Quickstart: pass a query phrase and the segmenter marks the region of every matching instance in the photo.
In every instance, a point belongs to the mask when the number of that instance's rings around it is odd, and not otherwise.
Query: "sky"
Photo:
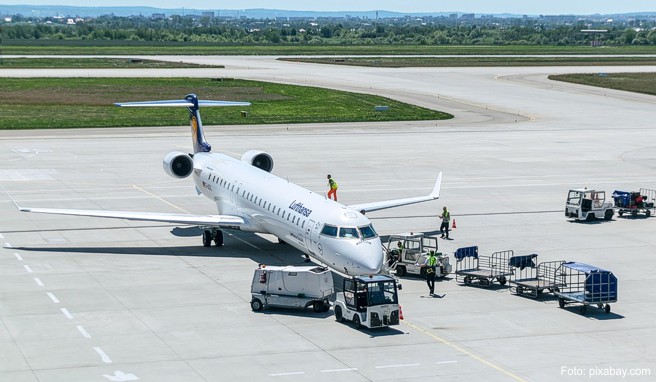
[[[31,5],[62,5],[107,7],[112,6],[148,6],[164,8],[223,9],[246,9],[259,8],[310,11],[359,11],[382,10],[405,12],[459,12],[478,13],[552,14],[577,14],[651,12],[656,12],[656,0],[403,0],[362,0],[358,1],[348,0],[315,1],[309,0],[195,0],[190,2],[181,0],[96,0],[92,2],[84,0],[0,0],[0,6],[24,4]]]

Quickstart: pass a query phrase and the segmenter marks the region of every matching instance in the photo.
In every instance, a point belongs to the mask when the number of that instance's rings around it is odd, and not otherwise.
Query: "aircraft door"
[[[319,248],[320,244],[319,243],[319,236],[318,238],[320,223],[316,223],[314,220],[310,219],[306,225],[305,236],[306,245],[310,253],[321,256]]]

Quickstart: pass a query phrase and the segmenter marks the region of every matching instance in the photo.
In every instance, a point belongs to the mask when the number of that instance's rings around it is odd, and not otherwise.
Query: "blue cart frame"
[[[477,246],[459,248],[455,251],[454,256],[456,260],[456,281],[462,282],[467,285],[471,285],[473,281],[477,281],[478,285],[488,287],[496,280],[501,285],[505,285],[508,277],[513,273],[508,264],[509,259],[513,254],[512,250],[501,251],[493,253],[491,256],[479,256]]]
[[[598,308],[603,309],[607,313],[611,311],[610,303],[617,302],[617,288],[618,284],[617,279],[612,272],[591,265],[575,262],[565,262],[557,270],[559,277],[562,277],[564,284],[552,293],[558,297],[559,305],[563,309],[567,303],[578,303],[582,304],[580,312],[584,314],[587,310],[588,305],[596,304]]]

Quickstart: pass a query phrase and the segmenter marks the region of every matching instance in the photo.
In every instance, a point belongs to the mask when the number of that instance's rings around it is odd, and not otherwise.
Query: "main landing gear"
[[[204,247],[210,247],[213,240],[215,243],[215,245],[219,247],[222,246],[224,242],[223,233],[220,229],[211,229],[206,229],[203,231],[202,240]]]

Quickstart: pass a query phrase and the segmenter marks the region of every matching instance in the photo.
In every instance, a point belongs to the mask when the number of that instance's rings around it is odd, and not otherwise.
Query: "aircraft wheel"
[[[214,241],[217,247],[223,246],[224,242],[224,236],[222,231],[221,230],[217,230],[214,234]]]
[[[259,299],[255,298],[251,301],[251,307],[253,311],[260,311],[263,309],[263,305],[261,301]]]
[[[338,322],[343,322],[344,318],[343,319],[343,314],[342,309],[340,305],[336,305],[334,309],[335,313],[335,320]]]
[[[210,247],[212,242],[212,236],[211,231],[207,230],[205,230],[204,232],[203,230],[202,241],[204,246],[206,247]]]

